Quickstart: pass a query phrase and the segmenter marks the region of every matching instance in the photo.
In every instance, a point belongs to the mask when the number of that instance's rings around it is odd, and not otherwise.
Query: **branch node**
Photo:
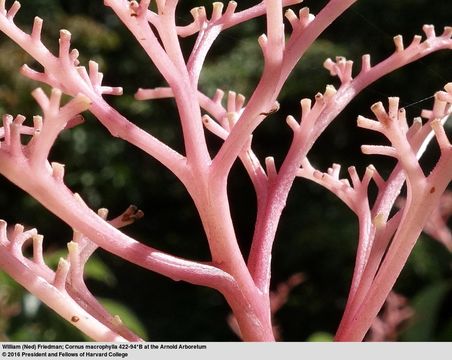
[[[403,39],[402,35],[398,35],[393,38],[393,39],[395,46],[396,52],[402,52],[404,50],[404,46]]]
[[[275,159],[271,156],[265,158],[265,162],[267,174],[268,178],[270,183],[275,180],[277,176],[277,172],[274,160]]]
[[[99,208],[97,214],[98,212],[99,218],[100,216],[103,220],[107,220],[108,214],[108,209],[104,208]]]
[[[6,15],[7,19],[12,21],[18,12],[21,6],[20,2],[19,1],[15,1],[11,6],[9,10],[8,10]]]
[[[43,23],[43,19],[39,18],[41,17],[36,16],[34,19],[34,20],[31,33],[31,39],[36,42],[40,42],[41,40],[41,35]]]
[[[53,162],[51,163],[52,171],[52,175],[58,182],[62,182],[64,177],[64,164]]]
[[[59,261],[57,269],[54,277],[53,284],[55,288],[62,292],[66,292],[66,291],[65,287],[68,274],[70,269],[70,265],[68,261],[63,258],[60,258]]]

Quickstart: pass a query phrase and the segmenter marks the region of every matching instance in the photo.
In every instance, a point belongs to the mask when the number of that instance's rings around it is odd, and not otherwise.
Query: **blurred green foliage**
[[[201,260],[208,260],[208,249],[196,211],[184,189],[174,176],[140,151],[112,136],[89,114],[85,114],[86,123],[63,133],[51,153],[51,160],[66,164],[66,183],[94,208],[108,207],[114,217],[132,203],[144,211],[146,218],[124,230],[138,240],[174,254]],[[337,327],[346,299],[353,266],[357,237],[357,220],[336,198],[314,184],[299,180],[295,185],[282,218],[274,249],[272,274],[274,286],[296,272],[304,273],[307,280],[293,290],[287,303],[276,316],[284,341],[328,341]],[[67,28],[73,35],[73,45],[80,50],[82,64],[93,58],[105,74],[104,84],[124,87],[124,95],[107,99],[132,121],[183,153],[181,133],[173,100],[138,102],[132,97],[137,88],[165,85],[162,78],[129,33],[100,1],[24,0],[16,21],[29,28],[35,14],[44,18],[43,42],[51,49],[56,49],[59,28]],[[291,133],[284,121],[287,114],[299,115],[299,100],[303,97],[311,97],[328,83],[339,84],[321,65],[326,57],[345,56],[355,60],[357,68],[362,54],[371,53],[373,63],[383,59],[393,51],[392,37],[401,32],[408,41],[426,23],[437,24],[439,29],[451,21],[448,1],[432,0],[398,0],[366,1],[362,0],[331,26],[308,52],[294,71],[280,97],[281,109],[269,118],[256,132],[253,140],[258,157],[273,155],[279,165],[291,141]],[[212,290],[174,282],[159,275],[148,272],[100,250],[87,269],[87,281],[94,294],[102,298],[109,307],[122,314],[140,334],[155,341],[233,341],[237,339],[226,324],[228,309],[221,295]],[[386,77],[364,91],[322,136],[309,154],[310,161],[323,170],[336,161],[345,167],[356,165],[360,173],[371,162],[385,175],[394,163],[380,158],[364,156],[360,153],[360,144],[382,140],[355,127],[357,114],[369,115],[369,105],[388,96],[399,95],[410,116],[417,116],[421,108],[431,106],[431,100],[413,104],[429,96],[451,79],[450,55],[443,51]],[[451,283],[452,276],[451,257],[445,248],[423,235],[396,286],[397,291],[410,299],[418,315],[400,339],[430,341],[452,339]],[[222,33],[209,56],[199,85],[209,96],[218,88],[240,92],[249,97],[259,78],[262,65],[257,36],[265,31],[265,22],[260,18]],[[0,273],[0,337],[12,340],[84,340],[81,335],[14,283],[5,274]],[[17,222],[36,227],[44,236],[47,251],[57,257],[71,237],[71,229],[29,197],[4,180],[0,179],[0,217],[12,224]],[[21,77],[17,71],[23,63],[40,68],[36,63],[2,35],[0,39],[0,112],[5,113],[22,113],[29,118],[40,111],[29,94],[38,84]],[[229,182],[232,212],[241,247],[246,256],[253,229],[255,202],[253,191],[241,166],[233,167]],[[178,22],[187,24],[190,20],[189,7],[210,4],[207,0],[180,3]],[[310,6],[315,14],[327,1],[306,0],[303,5]],[[219,144],[219,140],[208,134],[208,140],[214,150]],[[434,150],[424,161],[427,167],[435,162]],[[244,8],[258,1],[239,1],[239,7]],[[189,49],[194,39],[188,39],[184,49]]]

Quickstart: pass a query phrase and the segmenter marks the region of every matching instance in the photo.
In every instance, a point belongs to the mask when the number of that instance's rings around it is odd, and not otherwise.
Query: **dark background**
[[[145,211],[144,219],[125,229],[126,233],[145,243],[173,254],[208,261],[208,248],[198,217],[190,199],[178,180],[158,163],[130,145],[112,137],[93,117],[87,114],[85,124],[63,133],[52,151],[50,160],[66,164],[66,184],[94,208],[107,207],[112,215],[120,214],[130,203]],[[307,280],[293,290],[288,301],[276,317],[284,341],[305,341],[318,332],[334,334],[343,310],[353,267],[357,237],[357,221],[345,205],[317,185],[299,179],[294,185],[277,234],[273,256],[272,279],[274,287],[295,273],[303,273]],[[424,23],[436,25],[440,34],[444,25],[450,24],[450,6],[447,1],[433,0],[363,1],[357,3],[322,35],[296,68],[279,98],[281,110],[267,119],[254,135],[255,150],[260,159],[273,155],[278,166],[283,159],[291,140],[291,132],[284,122],[288,114],[299,117],[299,100],[324,90],[326,83],[339,84],[322,66],[324,59],[340,55],[355,60],[355,67],[359,68],[361,55],[370,52],[373,64],[390,55],[394,48],[392,37],[397,34],[404,35],[406,43],[421,30]],[[90,59],[98,61],[105,76],[104,84],[124,87],[124,95],[108,99],[132,121],[179,150],[184,151],[173,100],[138,102],[132,98],[137,88],[164,85],[162,78],[129,33],[101,1],[74,1],[34,0],[24,1],[15,21],[30,29],[34,15],[44,18],[44,42],[50,49],[56,49],[59,29],[66,28],[73,34],[73,47],[80,49],[82,65]],[[97,251],[97,259],[106,265],[101,276],[90,276],[87,283],[97,297],[115,300],[137,316],[132,322],[141,323],[149,341],[237,341],[225,320],[229,311],[222,296],[213,290],[173,281],[140,268],[102,251]],[[320,169],[325,169],[334,162],[342,164],[344,174],[348,166],[355,165],[361,175],[368,164],[374,163],[382,174],[387,174],[394,162],[382,158],[365,156],[360,153],[360,144],[382,142],[381,138],[355,127],[357,114],[370,116],[369,105],[397,94],[410,116],[418,116],[421,109],[431,107],[431,99],[420,102],[451,81],[450,53],[443,51],[408,66],[378,81],[359,96],[321,137],[309,154],[309,159]],[[423,234],[396,286],[396,290],[408,298],[418,314],[427,313],[430,320],[428,327],[419,316],[407,324],[407,331],[401,333],[400,340],[436,341],[452,339],[451,281],[452,277],[450,252],[440,244]],[[263,65],[256,37],[265,31],[263,19],[257,19],[224,32],[213,47],[201,78],[201,88],[211,96],[218,86],[226,91],[230,89],[249,95],[259,78]],[[10,224],[18,222],[38,229],[44,236],[48,254],[56,254],[71,237],[71,229],[7,181],[0,177],[0,217]],[[0,329],[7,340],[80,340],[80,335],[43,306],[30,314],[23,291],[8,282],[9,302],[22,310],[15,316],[4,316]],[[23,78],[16,72],[23,63],[35,65],[15,44],[0,34],[0,113],[22,113],[29,118],[40,111],[29,94],[32,89],[41,85]],[[229,184],[232,211],[241,247],[246,257],[255,219],[255,200],[253,190],[241,165],[237,164],[230,175]],[[210,5],[205,1],[181,1],[179,12],[181,25],[190,22],[189,8],[205,4],[210,14]],[[433,148],[423,161],[426,171],[434,164],[437,154]],[[306,1],[302,5],[310,7],[314,15],[327,1]],[[209,134],[208,140],[213,150],[219,146],[219,141]],[[258,1],[239,1],[239,8],[244,8]],[[184,48],[189,50],[194,38],[184,40]]]

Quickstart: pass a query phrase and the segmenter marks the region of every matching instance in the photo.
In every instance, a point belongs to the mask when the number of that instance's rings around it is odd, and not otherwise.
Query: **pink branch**
[[[195,119],[202,119],[196,96],[196,90],[190,81],[174,27],[176,22],[174,13],[176,4],[171,1],[165,3],[165,13],[159,15],[162,27],[165,31],[160,31],[159,35],[164,45],[165,49],[161,46],[149,24],[144,12],[138,13],[125,2],[114,0],[106,0],[106,5],[111,7],[116,14],[134,35],[157,68],[169,84],[175,96],[184,135],[184,141],[188,162],[196,171],[199,178],[210,162],[210,158],[205,140],[202,123]],[[192,87],[193,91],[186,91]]]
[[[42,256],[42,236],[36,234],[36,230],[30,230],[24,233],[22,228],[16,226],[12,239],[10,241],[6,234],[6,223],[1,219],[0,224],[0,269],[6,272],[19,283],[36,296],[66,320],[92,338],[98,341],[108,342],[113,341],[125,341],[129,340],[136,341],[140,340],[137,336],[119,324],[105,324],[96,316],[89,312],[90,308],[87,303],[79,304],[66,288],[67,277],[72,268],[71,263],[61,258],[56,274],[45,265]],[[32,261],[22,256],[22,247],[24,242],[30,238],[33,238],[33,247],[34,257]],[[79,300],[82,293],[83,289],[77,289],[76,293]],[[117,331],[126,335],[126,337],[119,335]],[[105,318],[105,310],[101,313]]]
[[[346,323],[353,315],[363,300],[370,287],[391,239],[400,223],[402,216],[401,210],[388,221],[389,214],[393,207],[406,178],[401,165],[399,163],[393,171],[387,181],[378,176],[377,172],[374,173],[374,180],[378,187],[378,195],[372,210],[372,218],[377,230],[374,236],[371,253],[366,263],[366,267],[360,281],[356,292],[350,292],[342,319],[341,323]],[[437,116],[441,116],[444,114],[435,109],[435,114],[429,115],[430,119],[424,126],[420,118],[415,118],[413,124],[407,131],[407,137],[413,148],[417,153],[417,158],[421,157],[432,137],[433,132],[429,123]],[[367,126],[375,130],[379,129],[382,130],[382,126],[377,126],[378,122],[367,122]],[[351,288],[356,287],[354,280],[356,275],[354,273]],[[363,118],[358,118],[358,124],[363,123]],[[391,153],[390,156],[396,157],[397,153]]]
[[[236,159],[248,137],[254,130],[266,117],[261,114],[268,112],[272,109],[274,104],[283,84],[288,77],[291,70],[300,59],[308,48],[323,31],[344,11],[353,4],[356,0],[332,0],[328,4],[319,14],[319,15],[303,28],[296,29],[288,41],[285,48],[281,64],[276,60],[269,61],[274,50],[278,53],[279,50],[273,48],[273,41],[271,46],[267,46],[266,37],[260,37],[260,44],[263,49],[265,64],[264,71],[258,85],[252,95],[244,111],[239,120],[237,125],[223,145],[213,161],[212,165],[219,174],[227,173]],[[301,33],[304,35],[300,38]]]
[[[317,94],[315,105],[311,108],[310,100],[305,99],[301,101],[302,113],[302,121],[298,127],[291,122],[294,135],[290,149],[279,171],[277,180],[269,190],[266,206],[259,214],[248,263],[254,278],[260,289],[268,288],[269,284],[270,255],[278,223],[289,192],[298,170],[311,147],[324,130],[359,92],[382,76],[435,51],[450,48],[452,44],[452,28],[445,28],[443,35],[433,38],[429,37],[423,42],[417,41],[404,50],[397,51],[387,59],[372,67],[370,65],[370,59],[368,55],[363,57],[363,66],[361,72],[352,80],[346,77],[347,81],[337,91],[329,85],[324,95]],[[335,74],[340,69],[335,68]],[[330,67],[329,61],[326,66]],[[346,67],[346,72],[350,68]]]
[[[266,12],[266,6],[265,1],[239,12],[234,12],[237,5],[236,1],[229,1],[226,9],[222,17],[219,17],[219,10],[221,9],[219,3],[213,3],[212,22],[207,26],[214,26],[221,25],[222,29],[227,29],[265,14]],[[177,28],[179,36],[186,37],[194,34],[202,28],[205,12],[204,7],[198,7],[191,10],[194,20],[191,24],[184,26],[180,26]],[[284,7],[301,3],[304,0],[282,0],[282,6]]]
[[[385,181],[373,166],[369,166],[361,178],[354,167],[349,167],[349,179],[340,178],[340,166],[335,164],[325,173],[316,170],[306,158],[314,143],[326,128],[359,92],[376,80],[400,67],[438,50],[452,48],[452,28],[448,27],[438,37],[432,25],[424,25],[425,41],[416,36],[406,49],[401,35],[394,37],[395,53],[375,66],[371,66],[370,55],[363,55],[360,73],[353,77],[353,62],[342,57],[326,60],[324,66],[342,83],[337,91],[331,84],[313,100],[301,99],[301,120],[288,116],[286,121],[294,135],[288,152],[279,170],[273,157],[267,156],[262,164],[252,150],[252,132],[270,115],[279,109],[278,96],[291,71],[320,34],[357,0],[330,0],[316,17],[306,8],[284,13],[293,31],[286,41],[282,8],[300,0],[265,0],[247,10],[236,12],[237,3],[231,1],[223,12],[223,4],[214,2],[210,18],[203,6],[192,8],[193,22],[183,28],[176,25],[177,0],[156,0],[156,11],[150,9],[151,1],[104,0],[133,35],[170,87],[138,90],[136,98],[140,100],[173,97],[178,110],[185,148],[185,157],[126,119],[103,99],[104,95],[122,95],[122,88],[103,85],[103,76],[96,62],[90,61],[88,66],[80,66],[77,49],[71,49],[71,33],[65,29],[60,31],[58,53],[52,54],[41,42],[43,21],[36,17],[29,35],[13,24],[20,5],[16,0],[7,11],[4,0],[0,0],[0,29],[44,67],[43,73],[24,65],[21,70],[23,75],[51,86],[53,90],[49,97],[39,88],[32,93],[43,111],[43,116],[34,116],[32,126],[24,125],[25,117],[5,115],[0,130],[0,173],[32,196],[74,229],[73,241],[68,244],[68,258],[61,259],[56,272],[46,266],[42,253],[42,237],[34,230],[26,231],[19,225],[7,236],[5,223],[0,221],[0,267],[88,335],[104,341],[140,340],[102,307],[87,289],[83,279],[84,265],[98,246],[140,266],[171,278],[210,287],[221,292],[232,309],[239,328],[237,332],[247,341],[273,341],[272,316],[278,306],[270,292],[271,252],[279,221],[294,180],[298,175],[320,184],[338,196],[359,218],[359,238],[355,266],[346,308],[336,336],[336,340],[362,340],[387,297],[432,211],[438,211],[438,204],[452,177],[452,148],[443,126],[452,109],[452,85],[436,94],[433,109],[422,113],[428,120],[425,125],[419,117],[409,127],[404,109],[399,109],[397,98],[390,98],[387,110],[380,102],[371,106],[376,120],[358,117],[358,126],[381,133],[391,142],[390,146],[363,145],[362,152],[395,157],[398,162],[389,179]],[[199,213],[211,253],[211,263],[203,263],[170,255],[134,240],[117,229],[144,215],[132,205],[118,218],[107,220],[107,209],[102,209],[96,214],[64,184],[64,165],[48,161],[50,151],[61,131],[83,123],[81,112],[89,109],[114,136],[121,137],[158,160],[178,177],[188,190]],[[264,68],[260,81],[246,104],[244,95],[230,91],[222,105],[223,91],[218,91],[211,99],[198,90],[198,82],[206,56],[218,35],[230,26],[266,14],[266,33],[258,37],[264,59]],[[227,184],[229,171],[239,157],[255,188],[257,199],[256,224],[248,261],[244,259],[237,240],[229,204]],[[441,153],[436,168],[426,177],[418,161],[432,137],[438,143]],[[212,160],[206,143],[205,128],[222,139],[223,144]],[[390,212],[405,181],[409,195],[402,210],[390,218]],[[197,33],[197,38],[187,61],[181,49],[180,37]],[[369,203],[368,190],[371,179],[377,185],[378,195],[373,205]],[[23,256],[23,246],[31,237],[33,244],[33,258]],[[289,287],[282,287],[278,294],[282,303],[286,300]],[[63,107],[60,103],[63,92],[72,97]],[[23,135],[31,136],[30,142],[22,142]]]
[[[120,256],[173,278],[181,278],[190,281],[202,281],[203,275],[218,277],[227,275],[213,267],[175,258],[143,245],[128,237],[110,225],[89,209],[77,194],[73,194],[63,183],[64,168],[61,164],[43,162],[42,156],[33,157],[33,151],[40,148],[40,144],[46,144],[46,148],[53,143],[59,131],[63,130],[68,118],[72,117],[77,111],[83,110],[84,103],[74,99],[63,107],[59,107],[59,93],[55,90],[50,100],[41,92],[37,92],[37,97],[44,110],[44,120],[37,123],[38,128],[33,138],[26,146],[22,146],[21,141],[20,125],[25,117],[18,117],[12,121],[7,116],[3,127],[4,139],[1,143],[0,152],[0,172],[11,181],[33,196],[51,211],[59,216],[74,228],[81,232],[101,246]],[[199,278],[195,273],[198,272]]]
[[[367,195],[369,183],[377,170],[372,166],[368,166],[362,180],[360,180],[354,167],[349,167],[349,173],[352,180],[353,186],[351,186],[347,179],[339,179],[340,165],[334,164],[332,168],[329,168],[327,173],[322,173],[311,166],[309,162],[305,159],[302,164],[302,168],[298,171],[297,175],[315,182],[323,186],[339,197],[358,217],[359,227],[359,236],[355,266],[350,290],[349,297],[353,298],[362,277],[369,258],[375,233],[375,224],[372,218],[370,207]]]
[[[51,54],[47,48],[43,45],[40,39],[41,19],[36,17],[31,35],[26,34],[13,23],[12,17],[8,17],[5,13],[0,13],[0,30],[14,41],[42,65],[46,70],[45,74],[41,74],[31,71],[28,67],[23,67],[23,74],[62,90],[70,95],[75,96],[80,93],[89,98],[92,103],[90,109],[107,129],[115,136],[120,137],[141,149],[155,158],[180,177],[184,178],[185,165],[183,157],[151,135],[134,125],[105,102],[100,95],[83,76],[82,68],[76,68],[73,53],[68,53],[69,45],[69,35],[68,31],[62,31],[60,43],[65,52],[61,51],[62,59],[58,58]]]
[[[392,291],[391,292],[385,302],[382,314],[375,319],[369,332],[366,337],[366,341],[396,341],[401,330],[406,321],[414,315],[414,311],[408,306],[406,298]]]
[[[118,230],[89,209],[79,196],[71,192],[63,183],[64,169],[62,165],[54,163],[50,166],[38,166],[28,156],[30,148],[35,142],[31,141],[25,147],[21,145],[19,129],[24,117],[19,117],[14,120],[5,122],[4,127],[5,140],[1,143],[0,154],[0,171],[11,181],[31,195],[73,228],[82,233],[102,248],[133,263],[176,280],[183,280],[194,284],[208,286],[218,290],[224,295],[239,320],[241,331],[245,338],[251,340],[273,339],[269,317],[266,312],[266,302],[255,288],[237,244],[231,220],[225,187],[220,183],[210,187],[208,196],[195,198],[205,228],[215,265],[204,264],[175,257],[139,243]],[[45,113],[51,102],[40,101],[44,107]],[[62,284],[66,275],[62,274],[58,279],[58,284]],[[216,216],[208,216],[214,208]],[[33,178],[27,175],[33,172]]]
[[[414,123],[415,131],[410,131],[407,127],[404,112],[399,110],[397,100],[391,98],[388,113],[378,105],[378,109],[373,108],[381,126],[375,126],[367,121],[361,120],[361,125],[365,127],[371,124],[371,128],[384,134],[391,142],[395,149],[400,164],[407,178],[408,198],[400,219],[399,227],[396,231],[393,226],[386,233],[390,235],[395,230],[395,234],[388,248],[390,237],[386,237],[385,244],[380,241],[374,245],[381,250],[373,252],[373,258],[365,272],[363,281],[355,298],[349,299],[349,303],[336,335],[337,340],[357,341],[362,339],[370,326],[395,282],[420,234],[450,181],[452,177],[452,171],[446,171],[438,169],[448,169],[452,161],[452,147],[445,135],[444,130],[440,121],[432,119],[424,128],[432,125],[436,138],[441,150],[441,155],[437,165],[427,178],[423,174],[414,155],[421,141],[418,136],[415,142],[410,142],[409,136],[414,137],[420,133],[422,129]],[[434,108],[437,116],[448,117],[451,110],[437,95]],[[385,223],[381,223],[380,227],[386,228]],[[386,254],[383,259],[383,250]]]
[[[233,92],[229,92],[227,102],[228,104],[226,109],[221,103],[224,93],[218,89],[215,97],[211,99],[198,90],[198,100],[201,108],[213,116],[215,120],[206,114],[201,118],[205,128],[220,138],[224,140],[228,137],[231,130],[235,125],[239,116],[242,112],[245,99],[243,95]],[[267,189],[267,176],[259,160],[251,148],[251,137],[249,142],[242,150],[239,156],[253,184],[259,201],[265,196]],[[140,88],[135,95],[136,99],[141,100],[148,100],[166,98],[173,98],[174,96],[172,89],[168,88],[142,89]]]

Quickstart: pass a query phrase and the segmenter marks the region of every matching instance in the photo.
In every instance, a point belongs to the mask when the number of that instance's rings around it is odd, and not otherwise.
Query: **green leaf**
[[[319,332],[315,332],[310,335],[307,339],[306,341],[311,342],[332,342],[333,340],[333,335],[329,333],[320,331]]]
[[[107,265],[103,261],[96,257],[91,257],[88,261],[85,266],[84,273],[85,277],[103,282],[110,286],[114,286],[116,283],[116,279],[113,273]]]
[[[94,256],[89,259],[85,265],[84,272],[84,278],[96,280],[106,284],[113,287],[116,283],[116,279],[113,273],[105,263],[97,257]],[[45,255],[45,260],[49,267],[55,269],[61,257],[66,258],[68,252],[64,250],[59,250]]]
[[[111,299],[101,298],[103,299],[98,299],[103,306],[113,315],[118,315],[121,319],[124,324],[132,331],[143,339],[147,340],[147,334],[146,330],[144,326],[136,315],[128,308],[126,306]]]
[[[412,325],[407,330],[402,333],[401,339],[404,341],[433,341],[436,326],[438,321],[439,311],[445,297],[451,286],[451,282],[439,282],[427,287],[423,290],[413,299],[412,303],[415,313]]]

